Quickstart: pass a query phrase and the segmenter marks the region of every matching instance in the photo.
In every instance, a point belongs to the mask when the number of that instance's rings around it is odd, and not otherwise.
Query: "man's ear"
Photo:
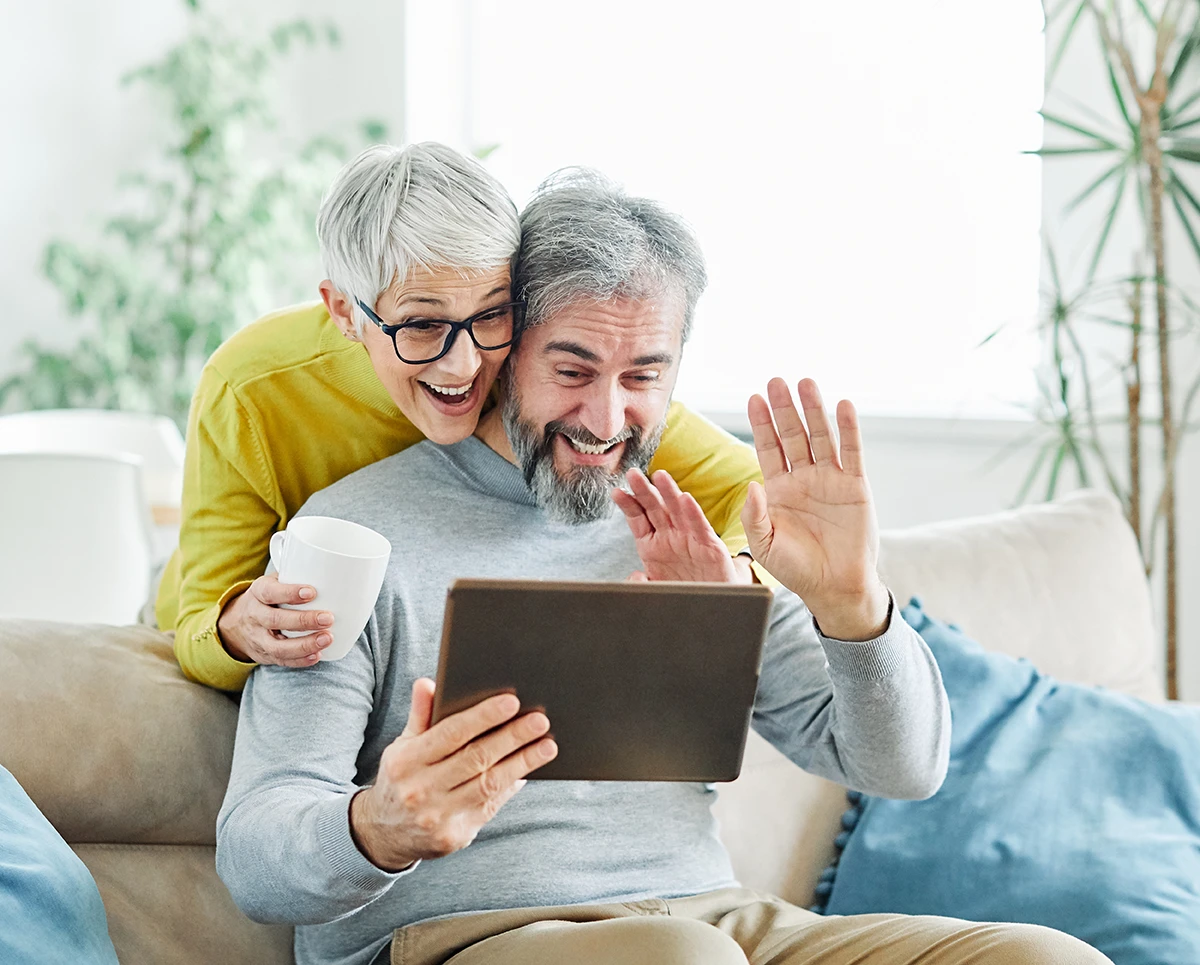
[[[318,287],[323,301],[332,319],[346,338],[361,342],[353,316],[353,303],[350,298],[336,288],[330,279],[324,279]]]

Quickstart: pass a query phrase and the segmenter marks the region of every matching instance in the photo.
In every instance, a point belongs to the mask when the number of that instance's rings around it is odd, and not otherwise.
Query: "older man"
[[[682,222],[646,200],[628,197],[599,177],[577,173],[547,185],[525,212],[517,288],[527,302],[526,327],[505,378],[503,405],[482,419],[475,437],[449,447],[423,443],[357,472],[311,498],[303,512],[343,516],[382,531],[396,547],[374,618],[349,656],[302,672],[264,666],[252,676],[243,700],[232,779],[219,824],[217,867],[241,907],[258,920],[295,922],[298,963],[542,963],[876,963],[1098,963],[1106,959],[1072,938],[1043,929],[892,916],[826,919],[738,886],[711,816],[712,786],[678,783],[524,782],[557,752],[543,713],[519,715],[516,698],[503,694],[430,727],[432,689],[446,588],[458,576],[621,578],[640,565],[647,575],[736,579],[733,564],[693,503],[660,474],[652,487],[635,471],[648,465],[666,414],[692,312],[706,278],[698,246]],[[742,516],[752,550],[779,582],[753,715],[754,727],[801,767],[876,795],[923,798],[938,789],[948,760],[949,714],[936,666],[919,636],[902,622],[875,571],[876,528],[853,408],[839,406],[840,449],[812,382],[799,387],[807,428],[782,381],[749,408],[766,486],[753,485]],[[629,521],[611,513],[611,493],[628,470],[635,494],[616,496]]]

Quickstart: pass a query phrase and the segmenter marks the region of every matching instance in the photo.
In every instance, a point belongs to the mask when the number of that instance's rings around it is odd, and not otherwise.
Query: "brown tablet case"
[[[769,618],[771,591],[764,586],[660,582],[639,583],[508,580],[459,580],[448,590],[433,716],[434,723],[496,693],[513,692],[521,699],[522,710],[544,709],[559,749],[557,758],[530,774],[530,779],[595,780],[731,781],[740,771]]]

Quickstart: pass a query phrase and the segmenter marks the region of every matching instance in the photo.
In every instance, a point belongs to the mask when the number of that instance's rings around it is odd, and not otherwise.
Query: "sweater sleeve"
[[[162,581],[156,607],[162,629],[175,628],[175,654],[186,677],[207,685],[233,691],[241,689],[255,664],[236,660],[224,648],[217,632],[217,621],[225,604],[265,571],[271,536],[281,522],[279,491],[254,423],[219,371],[210,365],[203,372],[192,403],[186,442],[181,524],[178,550]]]
[[[250,677],[242,697],[230,781],[217,823],[216,869],[239,907],[254,921],[296,924],[322,924],[353,913],[389,890],[393,883],[417,867],[392,874],[376,867],[358,850],[350,831],[348,808],[356,790],[356,764],[372,709],[375,672],[367,629],[347,656],[300,670],[265,665]]]
[[[905,623],[894,603],[887,629],[876,639],[862,643],[832,640],[820,634],[807,608],[793,593],[779,587],[775,599],[752,721],[756,730],[801,768],[843,785],[876,796],[901,799],[925,799],[939,789],[948,767],[950,738],[950,709],[936,662],[920,635]]]

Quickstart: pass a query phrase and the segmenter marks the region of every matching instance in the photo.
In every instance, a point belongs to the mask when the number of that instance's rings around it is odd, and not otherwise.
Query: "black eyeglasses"
[[[460,331],[466,330],[476,348],[482,351],[492,351],[508,347],[515,341],[524,307],[523,302],[511,302],[486,309],[462,321],[431,318],[418,318],[397,324],[388,324],[360,299],[355,301],[367,315],[391,339],[398,359],[408,364],[426,364],[440,359],[450,351]]]

